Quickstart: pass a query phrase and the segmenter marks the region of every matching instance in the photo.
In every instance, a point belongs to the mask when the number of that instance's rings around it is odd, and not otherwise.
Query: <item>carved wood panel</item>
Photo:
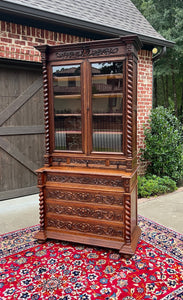
[[[111,178],[106,176],[106,178],[99,177],[81,176],[67,175],[61,174],[63,175],[55,174],[49,174],[48,172],[47,177],[47,181],[53,182],[70,183],[75,183],[91,185],[100,185],[118,187],[122,187],[122,179],[116,178]]]
[[[101,236],[107,236],[118,237],[123,238],[123,230],[122,226],[113,226],[97,224],[91,224],[88,222],[82,222],[74,220],[73,221],[60,219],[56,219],[53,217],[49,216],[47,219],[47,227],[53,227],[59,229],[87,233],[89,233]]]
[[[46,189],[45,192],[46,198],[57,199],[71,201],[86,202],[102,204],[109,205],[117,205],[122,206],[123,204],[123,199],[124,197],[122,193],[118,194],[112,193],[114,194],[107,193],[103,191],[99,192],[92,192],[86,191],[88,192],[67,190],[53,189]]]
[[[123,209],[114,210],[113,208],[109,209],[105,208],[89,207],[74,206],[74,204],[66,205],[68,204],[63,205],[62,203],[51,203],[47,202],[45,208],[46,213],[54,213],[60,215],[64,214],[65,215],[80,216],[78,217],[89,218],[98,219],[112,221],[118,221],[122,222],[123,220]]]

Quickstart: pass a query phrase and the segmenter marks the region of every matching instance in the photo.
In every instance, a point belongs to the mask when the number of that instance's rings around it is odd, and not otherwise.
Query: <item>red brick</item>
[[[38,45],[38,43],[32,42],[27,42],[27,45],[31,47],[31,48],[37,45]]]
[[[48,39],[49,38],[49,34],[48,30],[45,30],[45,38]]]
[[[45,38],[44,33],[44,29],[41,29],[41,38]]]
[[[12,39],[3,37],[0,39],[2,42],[8,43],[12,43]]]
[[[12,33],[16,33],[16,24],[12,23],[11,26],[12,24]]]
[[[57,41],[57,33],[55,31],[53,35],[53,40],[56,41]]]
[[[53,32],[51,30],[49,33],[49,39],[52,40],[53,40]]]
[[[35,42],[44,44],[44,39],[39,38],[35,38]]]
[[[20,39],[20,35],[12,33],[8,33],[8,37],[11,38]]]
[[[35,28],[33,27],[31,27],[32,34],[31,34],[34,38],[35,36]]]
[[[5,31],[5,27],[7,27],[5,25],[5,21],[1,21],[1,32],[4,31]]]
[[[21,46],[25,45],[25,41],[15,40],[15,44],[19,45],[23,45]]]
[[[31,35],[31,32],[30,27],[27,27],[27,35]]]
[[[32,37],[24,36],[22,36],[22,40],[28,41],[32,41],[34,39]]]
[[[28,28],[24,25],[22,25],[22,33],[20,34],[25,35],[26,35],[26,28]]]
[[[51,40],[47,40],[47,44],[51,45],[55,45],[55,41]]]
[[[20,34],[21,34],[21,25],[17,24],[17,33]]]

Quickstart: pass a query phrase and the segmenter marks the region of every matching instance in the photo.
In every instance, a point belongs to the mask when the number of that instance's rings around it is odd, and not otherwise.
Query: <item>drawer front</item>
[[[115,221],[119,222],[123,222],[123,207],[113,207],[113,206],[97,204],[98,205],[89,204],[85,204],[77,202],[60,201],[56,200],[46,200],[45,206],[45,210],[46,214],[52,213],[60,216],[61,215],[67,215],[79,217],[84,218],[90,218],[98,220]]]
[[[61,183],[78,184],[87,185],[100,186],[119,187],[123,187],[123,179],[119,176],[102,176],[94,174],[95,175],[87,174],[82,175],[78,174],[65,174],[47,173],[46,180],[48,182]]]
[[[46,186],[44,193],[45,199],[66,200],[70,206],[69,202],[78,202],[96,204],[111,205],[120,206],[120,207],[124,205],[124,193],[122,192],[115,192],[115,190],[112,192],[105,191],[105,189],[101,190],[97,190],[93,191],[88,189],[83,189],[81,190],[76,188],[72,188],[68,189],[67,187],[62,186],[62,188],[47,188]]]
[[[111,238],[111,237],[123,239],[124,237],[124,229],[122,225],[118,222],[106,222],[102,220],[98,220],[98,221],[91,219],[85,218],[81,218],[70,216],[61,216],[57,217],[53,214],[49,213],[50,214],[47,214],[46,222],[46,226],[47,230],[57,230],[60,232],[68,232],[72,234],[81,234],[88,235],[97,236],[105,238]]]

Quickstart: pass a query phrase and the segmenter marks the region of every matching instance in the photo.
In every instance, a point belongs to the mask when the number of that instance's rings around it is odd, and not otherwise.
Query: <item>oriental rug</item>
[[[183,299],[183,235],[177,233],[154,222],[143,217],[139,216],[139,224],[142,230],[142,234],[135,255],[130,259],[125,259],[120,256],[117,251],[66,242],[54,241],[50,240],[41,245],[37,243],[33,236],[40,226],[36,226],[0,236],[0,300],[9,299],[29,299],[34,300],[38,299],[59,300],[136,300],[144,299],[157,300]]]

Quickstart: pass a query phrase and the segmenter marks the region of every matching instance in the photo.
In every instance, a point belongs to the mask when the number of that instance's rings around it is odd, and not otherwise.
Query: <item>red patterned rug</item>
[[[143,299],[158,300],[183,299],[183,236],[175,232],[149,220],[139,216],[139,224],[142,230],[142,235],[137,248],[136,253],[132,258],[127,260],[122,258],[116,251],[71,243],[50,241],[42,245],[37,244],[33,237],[34,233],[38,230],[38,226],[36,226],[0,236],[0,300],[9,299],[29,299],[34,300],[39,299],[58,300],[136,300]]]

